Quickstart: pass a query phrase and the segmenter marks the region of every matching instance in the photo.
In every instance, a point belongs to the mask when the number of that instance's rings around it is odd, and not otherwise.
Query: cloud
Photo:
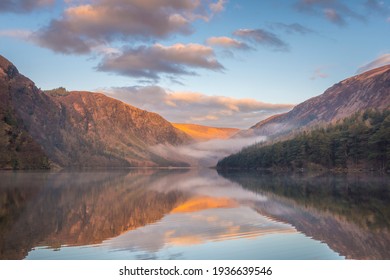
[[[142,109],[158,113],[171,122],[186,123],[192,123],[211,126],[222,127],[228,127],[247,128],[267,117],[275,114],[285,112],[292,109],[293,105],[287,104],[272,104],[259,101],[252,99],[239,99],[221,96],[210,96],[199,93],[189,92],[174,92],[155,86],[146,86],[144,87],[130,87],[103,89],[102,91],[107,95],[125,102]]]
[[[26,13],[52,5],[54,2],[54,0],[1,0],[0,3],[0,13]]]
[[[383,3],[385,2],[380,2],[376,0],[367,0],[364,4],[368,11],[376,13],[378,14],[385,15],[389,12],[390,9]]]
[[[270,32],[262,29],[239,29],[233,33],[234,35],[242,38],[245,40],[261,45],[267,46],[277,51],[287,51],[289,50],[289,46],[283,41],[279,38],[278,38],[276,34]]]
[[[215,3],[211,3],[210,6],[210,10],[216,13],[222,12],[224,10],[226,2],[226,0],[219,0]]]
[[[346,18],[352,18],[360,21],[364,21],[366,20],[365,16],[355,12],[340,0],[299,0],[295,5],[296,10],[306,13],[319,16],[324,16],[327,20],[336,25],[343,26],[347,24]]]
[[[327,73],[323,72],[323,67],[318,67],[320,68],[315,69],[313,74],[310,78],[311,80],[315,80],[319,78],[326,78],[330,76]]]
[[[160,222],[146,225],[140,228],[128,231],[123,234],[109,240],[103,241],[103,246],[107,247],[114,252],[125,250],[131,252],[143,252],[142,257],[151,259],[161,255],[168,256],[170,250],[165,248],[174,248],[179,245],[180,251],[178,252],[187,251],[186,247],[237,239],[244,240],[249,240],[265,236],[271,236],[276,234],[280,234],[284,236],[288,234],[296,234],[297,230],[289,224],[271,220],[265,216],[260,215],[249,206],[258,201],[257,197],[259,194],[249,196],[248,192],[248,204],[242,203],[245,207],[235,208],[211,208],[205,211],[185,213],[170,213],[164,216]],[[213,250],[207,256],[213,258],[226,258],[225,251]],[[216,202],[226,200],[222,193],[220,197],[191,197],[191,199],[204,199]],[[233,188],[241,189],[232,183],[225,180],[223,188],[228,191]],[[214,186],[217,182],[219,187],[219,181],[215,179],[207,179],[208,186]],[[259,241],[266,245],[267,239],[264,238]],[[275,255],[265,253],[261,256],[269,256],[273,257]],[[202,184],[195,187],[205,189],[206,187]],[[246,242],[240,241],[244,246],[248,246]],[[282,245],[278,245],[277,249],[282,250]],[[172,259],[178,257],[173,254]],[[183,257],[180,252],[179,259]],[[208,188],[208,191],[213,191],[213,189]],[[233,197],[233,201],[238,200]],[[248,248],[243,246],[243,250]],[[177,250],[172,250],[174,254]]]
[[[20,39],[27,40],[29,39],[31,35],[31,31],[20,29],[8,29],[4,30],[0,30],[0,37],[4,36],[5,37],[11,37]]]
[[[390,65],[390,54],[384,54],[380,56],[373,61],[359,68],[357,71],[358,74],[383,66],[388,65]]]
[[[324,12],[325,15],[328,20],[338,25],[342,26],[346,25],[346,23],[344,19],[336,10],[332,9],[325,9]]]
[[[206,5],[210,1],[176,0],[97,0],[81,4],[73,4],[67,8],[59,19],[55,19],[35,33],[35,42],[56,52],[83,54],[91,52],[94,47],[116,41],[124,42],[131,44],[167,38],[175,34],[190,34],[193,30],[191,23],[197,19],[208,20],[222,7],[224,2],[219,1],[213,6]]]
[[[210,37],[212,38],[207,39],[206,43],[209,45],[213,46],[217,46],[225,48],[239,49],[243,50],[247,50],[252,49],[245,43],[229,37]]]
[[[142,46],[134,48],[127,48],[122,53],[115,55],[107,55],[98,66],[98,71],[112,72],[122,75],[140,78],[145,78],[154,80],[158,80],[162,74],[189,75],[195,75],[194,68],[199,68],[217,71],[225,69],[216,59],[213,49],[209,47],[197,44],[177,44],[170,46],[164,46],[160,44],[155,44],[151,46]]]
[[[316,32],[311,29],[306,27],[298,23],[287,24],[283,23],[271,23],[270,26],[274,29],[280,29],[289,34],[296,34],[305,35],[313,33],[315,33]]]

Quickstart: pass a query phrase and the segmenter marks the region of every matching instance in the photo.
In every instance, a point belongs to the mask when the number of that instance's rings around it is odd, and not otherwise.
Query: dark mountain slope
[[[49,164],[48,159],[40,145],[31,137],[29,133],[25,130],[23,120],[17,117],[14,106],[12,104],[12,98],[9,93],[12,86],[12,82],[19,74],[17,70],[12,64],[2,57],[0,55],[0,169],[44,169],[49,168]]]
[[[107,167],[130,166],[179,166],[184,164],[168,161],[149,151],[149,147],[158,144],[178,145],[190,142],[192,138],[175,128],[167,121],[157,114],[144,111],[98,93],[84,92],[67,92],[63,90],[56,90],[45,92],[38,89],[32,81],[20,74],[16,68],[4,58],[0,56],[0,97],[2,112],[11,112],[12,117],[31,143],[38,143],[36,150],[43,149],[42,157],[46,154],[52,163],[65,167]],[[2,143],[11,142],[3,134],[0,139]],[[5,154],[12,153],[9,148],[3,149]],[[2,117],[2,127],[8,121]],[[30,168],[40,168],[36,164]],[[21,154],[20,161],[25,158]]]

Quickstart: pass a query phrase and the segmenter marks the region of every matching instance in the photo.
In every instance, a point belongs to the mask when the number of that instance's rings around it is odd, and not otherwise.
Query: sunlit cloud
[[[267,31],[263,29],[240,29],[232,33],[236,36],[240,37],[244,40],[260,45],[266,46],[272,48],[273,50],[280,51],[286,51],[290,50],[288,44],[283,41],[275,34],[271,32]]]
[[[36,10],[40,9],[45,8],[54,4],[55,0],[1,0],[0,3],[0,13],[27,13]]]
[[[65,53],[85,54],[91,52],[94,46],[117,41],[129,43],[146,42],[157,39],[164,39],[176,34],[189,34],[193,32],[192,22],[199,19],[208,21],[214,13],[222,11],[225,1],[212,2],[208,1],[176,0],[151,0],[147,1],[135,0],[98,0],[82,3],[73,3],[65,10],[60,18],[54,19],[46,26],[35,32],[35,42],[40,45],[56,52]]]
[[[217,71],[225,69],[218,61],[215,56],[213,49],[207,46],[196,44],[177,44],[170,46],[164,46],[160,44],[156,44],[151,46],[144,46],[133,48],[127,48],[122,53],[114,55],[109,55],[105,57],[98,67],[99,71],[111,72],[122,75],[139,78],[145,78],[154,80],[158,80],[162,74],[189,75],[195,75],[194,69],[205,69]]]
[[[211,11],[215,12],[216,13],[222,12],[224,10],[226,2],[228,1],[225,0],[218,0],[217,2],[213,3],[210,4],[210,7]]]
[[[226,48],[236,49],[247,50],[251,49],[247,44],[238,40],[228,37],[209,37],[206,42],[208,45],[221,47]]]
[[[168,120],[175,123],[194,123],[204,125],[220,127],[226,127],[247,128],[267,117],[275,114],[285,112],[291,109],[294,106],[290,104],[272,104],[259,101],[252,99],[243,99],[221,96],[210,96],[194,92],[175,92],[167,90],[157,86],[147,86],[143,87],[129,87],[102,89],[105,94],[140,108],[146,110],[158,113]]]
[[[382,55],[381,55],[374,60],[360,67],[357,71],[357,73],[362,73],[366,71],[368,71],[375,68],[387,65],[390,65],[390,54],[384,54]]]

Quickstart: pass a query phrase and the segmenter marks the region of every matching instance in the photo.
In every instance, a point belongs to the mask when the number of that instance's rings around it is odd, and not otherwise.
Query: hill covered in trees
[[[390,109],[381,111],[370,109],[365,111],[356,113],[350,117],[331,125],[324,127],[319,127],[307,132],[302,132],[290,139],[278,142],[272,144],[260,143],[245,148],[238,153],[225,158],[218,162],[217,168],[222,169],[236,168],[243,169],[290,169],[294,170],[301,169],[338,169],[342,170],[349,169],[361,169],[390,170]]]

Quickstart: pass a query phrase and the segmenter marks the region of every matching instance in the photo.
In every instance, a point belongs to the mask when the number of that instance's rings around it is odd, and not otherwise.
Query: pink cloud
[[[262,102],[254,99],[236,98],[221,96],[211,96],[195,92],[175,92],[167,90],[157,86],[148,86],[144,87],[128,87],[107,89],[103,90],[107,95],[148,111],[156,112],[160,114],[165,118],[172,122],[189,123],[195,123],[205,125],[221,127],[228,127],[247,128],[267,117],[275,114],[285,112],[292,109],[293,105],[289,104],[274,104]]]
[[[142,77],[150,79],[158,80],[162,74],[192,75],[196,73],[192,69],[200,68],[212,70],[216,71],[225,69],[218,61],[215,56],[213,49],[207,46],[196,44],[175,44],[171,46],[166,46],[159,44],[155,44],[151,46],[143,46],[135,48],[131,48],[125,49],[122,53],[115,55],[107,55],[98,66],[98,70],[102,71],[111,72],[127,76],[136,77]]]
[[[241,49],[246,50],[251,48],[246,44],[245,43],[229,37],[212,37],[206,40],[207,45],[218,46],[226,48],[227,48]]]
[[[52,20],[48,25],[35,32],[35,42],[42,46],[61,53],[76,53],[81,54],[91,52],[96,45],[106,44],[116,41],[133,43],[138,42],[148,42],[154,39],[164,39],[176,34],[189,34],[193,32],[192,22],[199,19],[208,21],[215,12],[219,12],[223,8],[224,1],[213,2],[209,7],[210,1],[176,0],[96,0],[82,4],[72,1],[59,19]]]
[[[390,54],[385,54],[378,56],[376,59],[360,67],[357,71],[357,73],[362,73],[382,66],[389,65],[390,63]]]

